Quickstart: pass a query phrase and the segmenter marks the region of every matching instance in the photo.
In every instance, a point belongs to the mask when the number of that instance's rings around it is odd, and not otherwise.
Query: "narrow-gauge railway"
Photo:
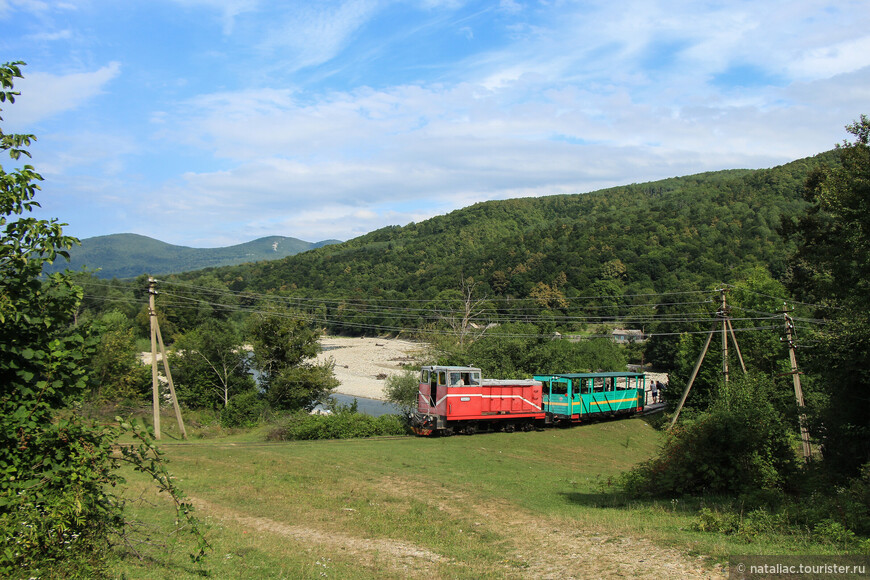
[[[606,417],[643,413],[645,404],[646,380],[645,374],[632,372],[584,373],[537,375],[532,379],[504,380],[484,379],[480,369],[472,367],[444,366],[427,366],[422,368],[419,386],[417,412],[411,416],[412,429],[419,435],[437,435],[472,434],[479,431],[524,431],[556,425],[561,426],[579,423]]]

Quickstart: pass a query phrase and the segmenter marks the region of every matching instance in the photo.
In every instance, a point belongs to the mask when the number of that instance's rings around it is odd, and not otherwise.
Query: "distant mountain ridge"
[[[220,248],[195,248],[169,244],[149,237],[136,234],[126,233],[92,237],[81,240],[81,245],[71,249],[69,263],[60,257],[54,265],[46,267],[45,272],[52,273],[66,269],[79,270],[84,266],[91,270],[99,270],[95,275],[101,278],[131,278],[144,274],[161,275],[198,270],[205,268],[236,265],[245,263],[280,259],[316,248],[341,242],[337,240],[327,240],[313,243],[290,237],[278,236],[263,237],[246,243]]]

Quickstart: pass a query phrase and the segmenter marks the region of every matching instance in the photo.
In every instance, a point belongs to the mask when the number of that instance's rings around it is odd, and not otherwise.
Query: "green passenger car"
[[[643,411],[646,387],[646,379],[643,373],[621,372],[609,372],[605,373],[580,373],[549,375],[535,375],[534,379],[543,383],[543,408],[557,422],[579,422],[604,417],[635,413]]]

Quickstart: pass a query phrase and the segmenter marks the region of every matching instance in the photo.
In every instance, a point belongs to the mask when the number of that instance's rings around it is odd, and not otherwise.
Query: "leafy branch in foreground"
[[[133,421],[125,422],[119,417],[115,417],[122,430],[133,436],[135,444],[120,446],[121,461],[128,463],[134,470],[148,475],[156,484],[160,493],[166,493],[172,500],[176,513],[176,532],[186,531],[196,539],[196,551],[189,554],[191,561],[195,563],[201,562],[210,547],[202,531],[200,522],[194,515],[194,506],[185,499],[184,493],[173,483],[173,479],[166,466],[167,461],[155,441],[149,430]],[[141,554],[133,547],[134,539],[126,533],[123,537],[125,544],[141,559]]]
[[[123,460],[150,475],[174,500],[180,517],[200,541],[199,553],[192,555],[198,561],[207,546],[186,504],[172,483],[159,452],[140,429],[129,428],[139,443],[138,448],[117,454],[118,440],[126,430],[120,426],[102,424],[82,418],[77,407],[87,389],[88,369],[97,342],[89,328],[76,323],[75,315],[84,295],[69,273],[58,273],[41,279],[42,269],[79,241],[63,234],[61,223],[22,216],[39,205],[34,199],[41,178],[29,164],[8,173],[0,167],[0,397],[0,577],[89,578],[106,576],[114,539],[125,532],[124,501],[110,489],[126,482],[118,472]],[[25,148],[36,138],[31,135],[8,135],[0,131],[0,151],[7,151],[13,160],[29,155]],[[13,79],[21,78],[20,63],[0,64],[0,102],[14,102]]]

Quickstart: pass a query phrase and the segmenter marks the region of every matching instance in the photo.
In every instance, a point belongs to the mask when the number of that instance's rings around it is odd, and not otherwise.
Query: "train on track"
[[[472,434],[479,431],[528,431],[549,426],[563,426],[602,418],[643,413],[646,400],[646,378],[643,373],[629,372],[583,373],[535,375],[533,379],[506,380],[484,379],[479,368],[451,366],[427,366],[422,368],[419,387],[417,412],[411,415],[411,427],[419,436],[435,435]]]

